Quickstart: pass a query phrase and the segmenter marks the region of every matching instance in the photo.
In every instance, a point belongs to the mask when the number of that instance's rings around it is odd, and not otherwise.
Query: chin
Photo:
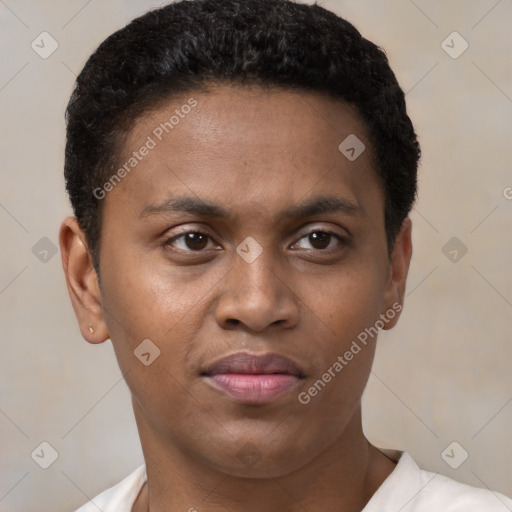
[[[287,434],[286,439],[275,439],[271,445],[268,441],[270,435],[261,433],[257,435],[247,435],[237,440],[232,438],[224,439],[224,443],[217,440],[207,444],[210,450],[201,453],[201,459],[218,471],[228,475],[243,478],[256,478],[260,479],[282,477],[292,473],[304,466],[315,457],[315,453],[305,452],[298,449],[298,445],[294,442],[295,436]],[[212,454],[211,445],[216,446],[216,450]]]

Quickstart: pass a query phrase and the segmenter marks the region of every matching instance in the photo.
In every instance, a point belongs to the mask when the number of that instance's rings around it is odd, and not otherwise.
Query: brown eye
[[[332,248],[338,245],[342,245],[344,240],[341,236],[335,233],[327,231],[318,230],[309,233],[303,237],[299,240],[298,244],[302,244],[304,240],[311,246],[309,247],[303,245],[299,248],[305,249],[309,249],[324,250]],[[335,239],[338,243],[336,244],[332,244]]]
[[[207,236],[200,233],[189,233],[185,235],[185,243],[187,247],[193,250],[200,250],[205,248],[207,244],[208,240]]]
[[[308,235],[309,240],[312,246],[316,249],[326,249],[329,245],[332,235],[328,233],[322,232],[315,232]]]
[[[201,251],[207,247],[210,237],[206,234],[199,232],[187,232],[174,237],[165,242],[165,245],[171,245],[177,249],[189,252],[194,251]]]

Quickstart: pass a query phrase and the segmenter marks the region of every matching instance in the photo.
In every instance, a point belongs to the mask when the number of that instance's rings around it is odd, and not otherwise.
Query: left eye
[[[335,233],[327,231],[322,231],[318,230],[310,233],[300,239],[298,243],[305,240],[313,247],[300,247],[306,249],[313,249],[322,250],[329,249],[336,245],[330,245],[334,238],[340,243],[344,241],[341,236]]]

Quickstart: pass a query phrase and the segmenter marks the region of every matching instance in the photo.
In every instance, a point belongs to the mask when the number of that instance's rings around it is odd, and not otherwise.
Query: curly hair
[[[318,5],[307,5],[288,0],[182,0],[148,12],[108,37],[92,54],[77,78],[66,112],[67,127],[64,171],[67,191],[78,223],[85,232],[95,268],[99,273],[99,255],[102,218],[102,202],[92,191],[106,181],[123,149],[122,144],[138,117],[176,95],[197,90],[208,90],[208,84],[254,85],[267,88],[280,87],[323,94],[330,98],[354,105],[365,124],[376,160],[376,174],[384,192],[385,226],[389,255],[402,224],[412,208],[417,195],[417,170],[421,151],[412,123],[406,112],[405,97],[382,49],[364,38],[352,24]]]

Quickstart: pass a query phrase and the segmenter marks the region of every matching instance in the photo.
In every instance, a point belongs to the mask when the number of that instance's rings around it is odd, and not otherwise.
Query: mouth
[[[208,367],[201,375],[212,388],[239,403],[254,404],[268,403],[289,392],[298,386],[305,377],[303,370],[289,358],[276,354],[255,355],[244,352],[238,352],[215,362]]]

